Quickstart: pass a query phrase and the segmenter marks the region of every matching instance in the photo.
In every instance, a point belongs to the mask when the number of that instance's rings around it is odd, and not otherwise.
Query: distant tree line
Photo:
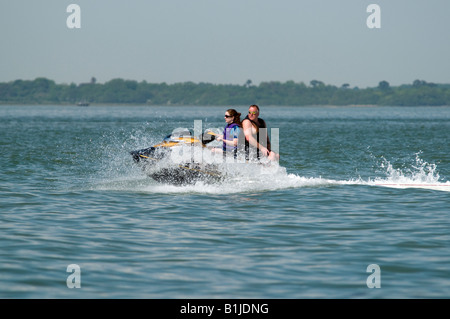
[[[138,82],[133,80],[114,79],[102,84],[98,83],[94,77],[90,82],[78,84],[57,84],[53,81],[45,78],[37,78],[33,80],[17,80],[5,83],[0,83],[0,103],[29,104],[75,104],[81,101],[99,104],[132,104],[165,105],[248,105],[252,104],[305,106],[310,105],[376,105],[399,106],[431,106],[450,105],[450,84],[436,84],[417,79],[411,84],[393,87],[386,81],[381,81],[377,87],[360,89],[357,87],[351,88],[347,82],[340,87],[327,85],[321,81],[313,80],[307,86],[304,82],[297,83],[293,81],[282,82],[263,82],[258,85],[253,85],[251,80],[247,80],[244,85],[228,84],[219,84],[184,82],[175,84]]]

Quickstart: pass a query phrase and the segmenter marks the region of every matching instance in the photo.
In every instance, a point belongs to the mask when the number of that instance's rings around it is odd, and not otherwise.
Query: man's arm
[[[269,152],[269,150],[258,142],[253,136],[252,131],[252,124],[250,120],[245,120],[242,122],[244,134],[246,139],[249,143],[251,145],[260,150],[263,154],[263,155],[268,156]]]

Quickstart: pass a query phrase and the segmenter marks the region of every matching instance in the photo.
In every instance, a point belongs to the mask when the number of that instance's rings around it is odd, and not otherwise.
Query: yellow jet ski
[[[182,162],[171,162],[171,152],[181,146],[187,146],[203,148],[209,143],[215,140],[215,134],[211,132],[204,133],[199,138],[193,137],[189,130],[176,132],[166,136],[161,143],[152,146],[148,148],[132,151],[130,152],[135,163],[139,163],[143,169],[150,177],[159,182],[179,185],[192,184],[201,181],[208,183],[220,181],[223,177],[216,164],[211,164],[195,161],[194,155]]]

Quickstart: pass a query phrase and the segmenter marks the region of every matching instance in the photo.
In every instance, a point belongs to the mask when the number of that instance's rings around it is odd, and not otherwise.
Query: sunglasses
[[[225,118],[230,118],[234,116],[228,115],[224,115]]]
[[[256,114],[258,113],[255,111],[251,112],[250,110],[248,113],[249,114],[257,115]]]

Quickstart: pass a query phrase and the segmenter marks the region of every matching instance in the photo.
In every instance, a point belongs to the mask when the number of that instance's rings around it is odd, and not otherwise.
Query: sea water
[[[133,161],[129,151],[148,147],[158,143],[175,128],[193,128],[196,120],[202,121],[202,128],[216,128],[220,131],[224,126],[223,113],[230,107],[70,106],[0,106],[0,298],[450,298],[450,107],[287,107],[261,106],[261,115],[271,128],[279,128],[280,164],[239,166],[241,172],[219,183],[178,186],[158,183],[151,179]],[[373,277],[370,265],[379,266],[377,277]],[[235,107],[245,115],[248,106]],[[373,288],[372,278],[376,279],[379,288]]]

